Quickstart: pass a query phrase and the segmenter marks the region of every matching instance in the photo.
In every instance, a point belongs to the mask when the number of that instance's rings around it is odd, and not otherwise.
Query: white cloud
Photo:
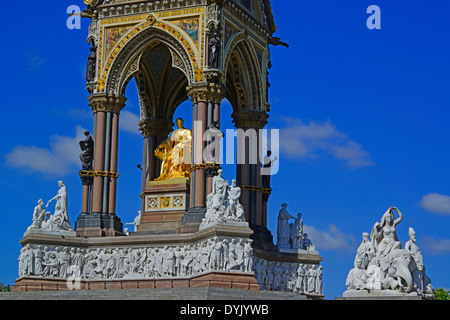
[[[429,236],[423,236],[423,238],[420,244],[419,245],[422,249],[422,251],[426,251],[432,253],[430,254],[437,255],[450,254],[450,240],[448,239],[443,239],[435,240],[433,237]]]
[[[338,227],[333,224],[331,224],[326,231],[319,230],[312,226],[304,225],[305,232],[318,250],[331,250],[349,252],[349,253],[353,252],[357,249],[356,242],[355,238],[353,236],[344,234]]]
[[[120,117],[120,129],[124,131],[139,135],[140,133],[138,124],[140,120],[139,116],[129,111],[125,110],[121,112]]]
[[[50,140],[50,148],[46,149],[33,146],[28,146],[18,145],[9,153],[4,156],[7,165],[14,168],[22,169],[28,172],[39,173],[52,177],[61,177],[70,173],[77,165],[81,170],[81,163],[79,159],[81,152],[78,142],[85,139],[84,133],[85,129],[77,125],[75,137],[69,137],[54,135]]]
[[[450,196],[443,195],[436,193],[432,193],[423,197],[420,203],[421,206],[427,210],[434,213],[442,214],[446,215],[450,215]]]
[[[344,161],[349,167],[356,168],[370,166],[374,165],[370,155],[361,145],[350,139],[348,135],[339,131],[331,121],[321,122],[310,121],[307,125],[300,119],[285,117],[281,120],[285,121],[286,127],[280,130],[280,149],[287,157],[298,159],[313,159],[325,154],[330,155],[336,159]]]

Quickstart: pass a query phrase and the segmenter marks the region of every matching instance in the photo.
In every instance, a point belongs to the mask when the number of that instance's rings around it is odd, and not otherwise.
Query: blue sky
[[[377,0],[317,1],[273,1],[273,9],[278,27],[277,35],[290,44],[290,48],[272,47],[271,91],[270,96],[271,110],[269,128],[281,130],[280,172],[272,178],[274,191],[269,203],[269,227],[275,236],[276,220],[281,203],[288,202],[291,214],[302,213],[312,239],[324,259],[324,287],[327,300],[341,295],[363,231],[368,233],[389,206],[399,207],[406,219],[398,226],[398,235],[403,245],[407,240],[410,225],[416,230],[419,246],[423,252],[427,272],[436,288],[450,288],[448,269],[450,262],[450,169],[450,135],[448,126],[450,115],[450,36],[449,3],[441,0],[391,1]],[[73,225],[81,211],[81,183],[79,177],[78,142],[82,137],[82,129],[92,129],[92,114],[88,105],[84,81],[88,49],[86,42],[88,21],[83,21],[81,30],[67,30],[66,8],[73,3],[82,6],[82,0],[56,2],[44,8],[37,2],[7,2],[5,11],[20,12],[20,23],[16,16],[4,15],[3,24],[8,38],[0,55],[5,75],[1,79],[2,107],[0,181],[2,232],[0,238],[0,282],[12,285],[17,277],[17,263],[22,235],[31,223],[33,209],[39,198],[50,199],[57,193],[59,179],[65,180],[69,193],[69,215]],[[121,116],[119,161],[118,214],[124,223],[133,221],[140,206],[141,173],[136,166],[142,162],[142,139],[137,129],[138,102],[134,84],[127,89],[128,104]],[[374,4],[381,8],[381,30],[370,30],[366,27],[367,7]],[[230,105],[225,102],[222,109],[223,129],[232,129]],[[190,122],[191,105],[187,101],[175,113]],[[234,179],[234,166],[223,166],[227,179]]]

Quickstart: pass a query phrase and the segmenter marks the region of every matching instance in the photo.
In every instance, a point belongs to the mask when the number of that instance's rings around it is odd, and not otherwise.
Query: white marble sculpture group
[[[255,268],[255,275],[262,290],[266,290],[290,292],[309,294],[317,294],[319,295],[323,293],[323,282],[322,278],[323,274],[323,267],[321,266],[309,264],[287,263],[262,260],[256,257],[254,262]]]
[[[277,246],[281,249],[309,250],[316,250],[310,239],[308,239],[308,234],[304,232],[304,227],[301,213],[298,214],[296,218],[291,215],[287,210],[288,205],[284,203],[281,210],[279,211],[277,231]],[[294,223],[290,223],[290,219],[294,219]]]
[[[131,248],[107,248],[89,249],[69,247],[32,246],[28,245],[22,248],[19,260],[19,276],[36,276],[46,278],[68,279],[71,275],[71,270],[77,270],[83,279],[97,280],[102,279],[146,279],[184,277],[189,277],[212,271],[217,271],[253,273],[253,252],[251,241],[242,239],[220,239],[216,237],[197,244],[172,247],[167,246],[161,247]]]
[[[240,202],[241,192],[241,188],[237,185],[237,181],[233,180],[231,186],[222,176],[223,172],[220,168],[218,171],[218,175],[213,178],[212,185],[212,193],[207,196],[207,211],[202,222],[202,226],[218,221],[229,222],[243,222],[245,218],[244,208]]]
[[[422,253],[416,243],[416,232],[410,227],[409,234],[410,239],[403,248],[397,237],[397,227],[403,219],[402,213],[396,207],[391,207],[384,214],[380,222],[376,222],[370,235],[367,233],[363,233],[363,240],[357,251],[354,263],[354,267],[349,273],[346,282],[348,290],[344,295],[358,294],[358,291],[366,291],[379,290],[387,292],[396,292],[404,294],[408,294],[413,292],[424,295],[433,294],[434,290],[431,284],[430,278],[426,275],[423,260]],[[399,214],[396,220],[394,214],[395,210]]]
[[[73,232],[69,219],[68,212],[68,203],[67,190],[65,185],[63,181],[58,181],[59,189],[55,197],[48,201],[44,208],[44,200],[40,199],[37,206],[34,208],[32,225],[28,227],[27,232],[30,231],[36,230],[52,232],[70,231]],[[54,214],[52,215],[47,210],[51,202],[56,201]]]

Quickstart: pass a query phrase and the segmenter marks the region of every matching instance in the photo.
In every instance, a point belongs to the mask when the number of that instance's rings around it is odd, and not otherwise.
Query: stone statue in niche
[[[221,40],[217,32],[216,32],[214,33],[213,33],[209,41],[209,46],[208,44],[209,52],[208,50],[209,56],[208,67],[212,69],[218,69],[220,65],[221,45]]]
[[[204,159],[205,163],[220,163],[220,152],[221,142],[225,135],[224,133],[220,131],[219,127],[220,125],[218,121],[216,121],[210,124],[204,135],[204,140],[208,143],[204,151]]]
[[[79,142],[82,152],[80,156],[80,159],[82,163],[82,166],[83,170],[87,170],[88,171],[92,170],[92,165],[94,153],[94,141],[89,131],[85,131],[84,134],[87,138],[84,140]]]
[[[363,291],[379,290],[381,294],[392,295],[393,293],[402,295],[406,294],[428,296],[432,297],[434,289],[431,285],[431,280],[426,276],[422,255],[416,243],[416,236],[415,231],[410,227],[409,234],[410,239],[403,248],[397,236],[397,227],[403,220],[403,215],[397,207],[390,207],[383,215],[380,222],[377,222],[374,226],[369,239],[369,233],[363,233],[363,240],[357,251],[354,263],[355,267],[349,272],[346,283],[348,289],[343,296],[357,296],[365,293]],[[399,218],[395,219],[395,211]]]
[[[86,80],[87,82],[91,82],[95,81],[96,76],[97,56],[97,47],[94,43],[90,48],[90,53],[88,57],[88,61],[86,75]]]

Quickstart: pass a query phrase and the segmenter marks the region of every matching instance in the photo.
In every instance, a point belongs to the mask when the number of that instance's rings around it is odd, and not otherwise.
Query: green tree
[[[9,286],[7,286],[2,283],[0,283],[0,292],[7,292],[11,291],[11,286],[7,285]]]
[[[450,292],[443,289],[439,289],[435,290],[435,296],[436,300],[450,300],[449,296]]]

